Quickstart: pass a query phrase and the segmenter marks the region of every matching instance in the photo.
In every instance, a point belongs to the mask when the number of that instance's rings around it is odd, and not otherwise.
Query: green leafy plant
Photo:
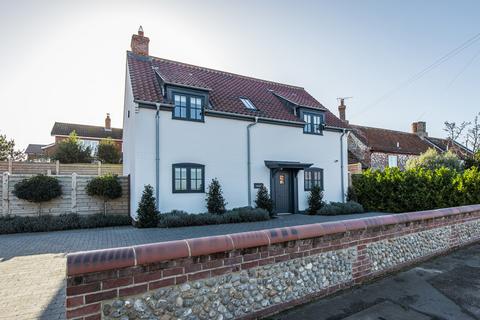
[[[111,138],[106,138],[108,139],[102,139],[99,144],[97,151],[97,159],[104,163],[115,164],[116,164],[120,163],[121,159],[121,154],[119,149]]]
[[[273,216],[273,203],[272,199],[271,199],[267,188],[262,184],[262,185],[258,190],[256,197],[255,203],[257,208],[263,209],[269,212],[270,216]]]
[[[62,195],[62,189],[58,179],[50,176],[41,175],[37,175],[29,178],[24,179],[17,183],[14,187],[13,193],[17,198],[29,201],[30,202],[38,203],[38,214],[41,215],[41,203],[49,201],[58,197]]]
[[[104,202],[104,214],[108,213],[107,212],[107,201],[119,198],[122,196],[122,188],[119,180],[117,175],[108,174],[102,176],[96,177],[92,179],[88,182],[86,187],[86,191],[89,196],[95,197],[101,197]]]
[[[156,209],[155,202],[155,198],[153,194],[153,187],[150,185],[145,185],[143,193],[137,211],[137,219],[136,226],[140,228],[150,228],[158,226],[159,218],[159,213]]]
[[[73,131],[68,138],[59,142],[57,147],[52,157],[53,160],[57,160],[63,163],[89,163],[93,160],[91,155],[92,151],[90,147],[86,147],[82,146],[75,131]]]
[[[438,169],[444,167],[459,171],[463,170],[463,164],[456,154],[450,151],[443,153],[438,153],[435,149],[431,148],[426,151],[427,152],[422,153],[419,157],[413,158],[407,161],[406,169],[418,169],[433,170]]]
[[[220,184],[218,180],[215,178],[213,178],[209,186],[206,198],[206,205],[209,213],[222,214],[226,212],[226,206],[227,204],[223,196],[223,192]]]
[[[323,193],[319,185],[314,185],[311,189],[307,199],[308,204],[307,213],[307,214],[311,215],[315,215],[319,209],[320,210],[323,206],[324,205],[323,198]]]
[[[363,213],[364,209],[362,205],[354,201],[349,201],[345,203],[337,202],[331,202],[328,204],[326,204],[320,209],[317,212],[318,215],[337,215],[350,214]]]
[[[22,151],[18,150],[15,149],[15,141],[12,139],[8,139],[6,135],[0,135],[0,161],[6,161],[7,159],[18,160],[23,160],[25,156],[25,155]]]

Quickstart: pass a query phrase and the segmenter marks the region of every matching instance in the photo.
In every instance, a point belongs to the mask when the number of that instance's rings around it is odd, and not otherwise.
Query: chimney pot
[[[346,107],[344,103],[344,98],[341,98],[340,101],[340,105],[338,106],[339,114],[340,119],[345,122],[348,123],[348,121],[346,119]]]
[[[142,26],[140,26],[138,30],[138,34],[133,34],[131,40],[131,51],[136,54],[141,55],[148,56],[149,54],[149,38],[144,36],[144,32]]]
[[[105,119],[105,130],[107,131],[111,131],[111,120],[110,115],[108,112]]]
[[[412,133],[414,133],[418,135],[419,137],[423,138],[428,137],[428,133],[426,130],[426,122],[422,121],[417,121],[419,122],[413,122],[412,125]]]

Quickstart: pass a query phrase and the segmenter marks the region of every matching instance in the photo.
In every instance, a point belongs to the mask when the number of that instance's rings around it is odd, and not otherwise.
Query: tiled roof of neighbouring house
[[[327,126],[346,128],[345,124],[329,111],[303,88],[254,78],[173,61],[149,56],[148,57],[137,55],[131,52],[127,52],[127,57],[134,98],[137,101],[168,103],[162,95],[160,81],[170,84],[209,90],[209,102],[213,110],[236,114],[256,116],[277,120],[282,120],[303,123],[299,118],[292,113],[284,104],[281,99],[288,101],[296,105],[325,111]],[[248,98],[256,107],[258,111],[246,109],[240,100],[240,97]]]
[[[41,149],[46,145],[38,144],[29,144],[25,150],[24,154],[30,154],[41,155],[45,152]]]
[[[109,138],[121,140],[123,134],[123,130],[119,128],[112,128],[111,131],[105,130],[104,126],[95,126],[78,124],[68,123],[55,122],[51,132],[51,136],[60,135],[68,135],[72,132],[75,131],[78,136],[83,137],[96,138],[100,139]]]
[[[432,147],[430,144],[423,140],[417,134],[378,128],[354,125],[350,125],[350,127],[357,138],[361,140],[366,146],[370,147],[371,151],[402,154],[420,154]]]
[[[438,149],[442,149],[440,150],[445,151],[451,150],[455,153],[462,158],[464,157],[471,156],[473,155],[473,151],[472,151],[463,145],[455,141],[448,139],[430,137],[425,138]]]

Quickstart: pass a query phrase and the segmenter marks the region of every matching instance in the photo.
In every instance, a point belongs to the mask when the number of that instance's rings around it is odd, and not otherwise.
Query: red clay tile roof
[[[355,125],[350,125],[350,127],[357,138],[358,138],[366,145],[371,148],[371,151],[402,154],[413,154],[418,155],[433,147],[414,133],[410,133],[379,128],[368,127]]]
[[[293,114],[285,105],[282,98],[300,106],[321,110],[325,110],[326,126],[346,128],[345,124],[329,111],[303,88],[254,78],[168,60],[149,56],[150,57],[139,56],[127,51],[127,58],[134,98],[136,101],[168,103],[162,95],[159,78],[166,83],[209,90],[209,101],[214,110],[224,112],[297,122],[301,124],[303,121]],[[239,97],[245,97],[252,101],[258,110],[257,111],[246,109]]]
[[[122,140],[123,130],[119,128],[114,128],[110,131],[106,131],[104,127],[100,126],[83,125],[79,124],[55,122],[51,132],[51,136],[60,135],[69,135],[72,131],[76,132],[78,136],[83,137],[97,138],[101,139],[108,138]]]

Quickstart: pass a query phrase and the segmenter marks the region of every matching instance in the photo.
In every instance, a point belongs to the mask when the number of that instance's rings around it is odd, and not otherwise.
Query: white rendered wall
[[[205,190],[213,177],[219,178],[229,208],[244,206],[248,205],[247,178],[247,126],[250,122],[205,116],[205,123],[177,120],[172,120],[171,111],[160,111],[160,212],[166,212],[176,209],[193,213],[206,212],[204,193],[172,193],[172,164],[186,162],[205,164]],[[270,189],[270,171],[264,165],[264,160],[295,161],[313,163],[315,167],[324,168],[325,201],[342,201],[340,162],[340,139],[341,133],[325,131],[323,136],[304,134],[302,128],[260,123],[251,128],[252,182],[252,203],[255,198],[257,190],[253,188],[253,183],[262,182]],[[149,184],[155,187],[155,110],[141,109],[135,116],[135,133],[125,132],[134,128],[126,126],[124,130],[124,137],[133,142],[135,147],[126,149],[126,157],[131,169],[128,173],[132,174],[132,200],[131,204],[132,216],[136,216],[136,210],[144,185]],[[304,191],[303,170],[298,173],[298,190],[299,210],[305,210],[307,192]],[[346,140],[344,137],[344,182],[347,187],[346,162]]]

